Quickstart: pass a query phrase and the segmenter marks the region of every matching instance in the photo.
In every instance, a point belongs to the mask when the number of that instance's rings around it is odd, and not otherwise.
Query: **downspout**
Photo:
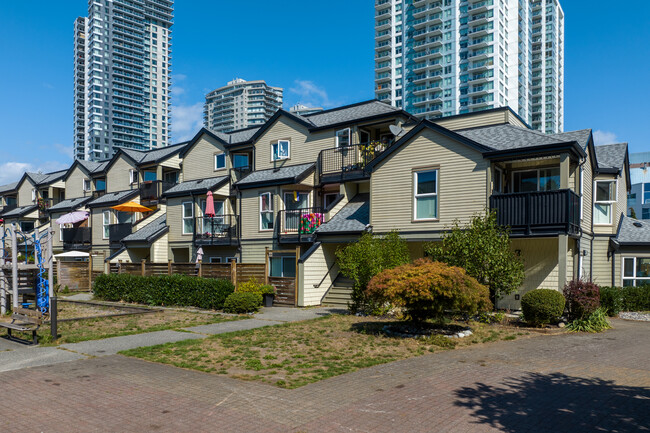
[[[241,219],[242,205],[242,195],[241,191],[236,185],[235,187],[237,191],[238,203],[239,211],[237,216],[238,232],[238,244],[239,262],[243,264],[243,259],[241,243],[242,231]]]

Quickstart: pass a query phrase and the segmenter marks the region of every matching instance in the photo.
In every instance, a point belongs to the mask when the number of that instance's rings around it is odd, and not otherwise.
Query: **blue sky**
[[[174,141],[186,139],[200,128],[204,94],[236,77],[247,79],[265,79],[267,83],[285,88],[285,108],[298,102],[330,107],[373,98],[374,9],[372,0],[285,1],[279,2],[258,1],[234,2],[207,0],[177,0],[173,33],[172,129]],[[15,180],[26,170],[50,171],[69,166],[72,154],[72,96],[73,20],[88,11],[86,0],[0,1],[0,185]],[[629,141],[631,153],[650,150],[650,137],[647,133],[650,66],[650,24],[650,3],[638,1],[632,9],[622,2],[617,9],[604,0],[590,1],[588,9],[582,1],[565,1],[565,130],[593,128],[597,142]]]

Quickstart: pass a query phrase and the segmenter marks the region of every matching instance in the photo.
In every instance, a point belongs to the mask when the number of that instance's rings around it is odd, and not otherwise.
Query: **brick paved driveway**
[[[594,335],[562,335],[496,343],[434,354],[366,369],[293,390],[288,390],[150,363],[118,355],[1,373],[0,432],[11,432],[267,432],[584,432],[601,431],[634,432],[650,431],[650,323],[616,321],[612,331]]]

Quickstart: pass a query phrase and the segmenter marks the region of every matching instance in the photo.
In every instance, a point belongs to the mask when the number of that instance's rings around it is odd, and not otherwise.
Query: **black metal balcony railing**
[[[290,242],[295,243],[310,242],[314,241],[316,229],[324,222],[324,213],[322,207],[310,207],[291,210],[281,210],[278,214],[278,235],[280,242]]]
[[[146,201],[156,201],[160,199],[162,194],[163,193],[175,185],[176,183],[159,180],[154,181],[150,181],[144,182],[140,185],[140,194],[141,200]]]
[[[553,235],[562,234],[577,235],[580,231],[580,198],[574,191],[567,189],[562,190],[518,193],[497,194],[490,196],[490,208],[497,211],[497,221],[499,225],[510,226],[512,236]]]
[[[234,215],[218,215],[214,217],[197,217],[194,222],[195,226],[194,234],[194,240],[196,245],[237,245],[239,241],[238,232],[238,218]]]
[[[339,182],[343,180],[351,180],[357,178],[364,178],[367,174],[365,169],[368,163],[384,152],[387,146],[378,142],[372,142],[345,146],[322,150],[319,154],[318,161],[318,166],[320,182],[325,183]]]
[[[63,246],[64,250],[72,250],[89,249],[91,246],[91,227],[77,227],[75,228],[65,228],[61,229]]]
[[[110,244],[119,244],[124,238],[132,233],[132,223],[123,223],[121,224],[114,224],[108,226],[109,230],[109,240]]]

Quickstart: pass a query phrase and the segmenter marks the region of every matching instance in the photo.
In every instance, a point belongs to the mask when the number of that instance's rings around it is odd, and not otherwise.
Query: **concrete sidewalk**
[[[341,311],[334,308],[311,308],[305,309],[281,307],[264,308],[249,319],[183,328],[179,331],[169,330],[159,331],[66,344],[56,347],[49,347],[27,346],[0,338],[0,372],[15,370],[31,367],[52,365],[92,357],[98,357],[112,355],[124,350],[192,339],[202,339],[212,335],[277,325],[286,323],[313,319]]]

